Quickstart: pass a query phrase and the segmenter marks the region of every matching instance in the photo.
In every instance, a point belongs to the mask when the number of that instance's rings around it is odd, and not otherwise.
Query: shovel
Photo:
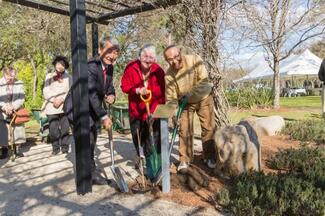
[[[140,166],[140,170],[142,185],[145,190],[146,185],[145,184],[144,172],[143,161],[141,161],[145,158],[143,154],[143,149],[139,149],[143,147],[140,144],[141,141],[139,133],[139,129],[137,129],[137,133],[138,145],[139,152]]]
[[[157,152],[156,146],[154,143],[153,127],[152,122],[152,115],[150,112],[150,104],[152,97],[152,91],[150,90],[148,90],[148,94],[145,98],[143,95],[140,95],[141,100],[145,103],[148,117],[147,116],[147,121],[149,128],[149,144],[151,148],[151,153],[150,155],[146,157],[147,170],[147,174],[149,178],[151,181],[156,178],[157,173],[161,166],[161,159]]]
[[[112,164],[110,167],[111,170],[113,174],[115,180],[121,192],[126,193],[130,192],[129,191],[128,185],[126,183],[125,179],[124,179],[122,174],[118,166],[115,167],[114,154],[114,145],[112,131],[112,127],[108,132],[109,141],[111,157]],[[110,117],[110,106],[108,109],[108,114]]]

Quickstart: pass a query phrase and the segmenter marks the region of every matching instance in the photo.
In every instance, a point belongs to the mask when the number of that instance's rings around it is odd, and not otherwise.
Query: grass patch
[[[303,110],[296,109],[290,110],[280,110],[278,111],[270,109],[266,110],[262,109],[252,110],[237,110],[231,109],[229,112],[229,116],[231,123],[235,124],[237,123],[241,120],[249,116],[264,117],[274,115],[279,115],[283,117],[286,121],[291,121],[307,119],[316,119],[320,118],[320,112],[314,112]]]
[[[274,110],[270,108],[266,109],[238,109],[232,108],[229,112],[230,121],[235,124],[239,122],[240,120],[249,116],[264,117],[274,115],[280,115],[288,121],[300,120],[309,119],[316,119],[321,117],[321,100],[320,96],[308,96],[304,97],[295,97],[291,98],[285,97],[286,98],[281,97],[280,100],[281,108],[278,110]]]
[[[311,108],[320,109],[321,107],[321,97],[319,96],[302,96],[300,97],[281,97],[280,100],[280,105],[281,107],[292,108]]]

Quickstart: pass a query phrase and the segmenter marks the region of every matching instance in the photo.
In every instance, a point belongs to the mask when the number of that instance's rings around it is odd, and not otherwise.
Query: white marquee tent
[[[322,60],[307,49],[302,53],[298,55],[292,55],[287,58],[280,63],[280,77],[298,77],[317,76]],[[242,82],[263,80],[272,79],[273,77],[273,72],[266,62],[262,62],[254,69],[247,75],[239,79],[234,81],[235,83]]]

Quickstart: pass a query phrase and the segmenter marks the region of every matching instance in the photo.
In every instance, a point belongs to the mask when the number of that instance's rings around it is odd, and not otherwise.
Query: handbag
[[[30,115],[29,111],[25,108],[22,108],[18,109],[18,110],[14,112],[14,114],[13,118],[15,119],[14,122],[15,125],[19,125],[27,122],[30,120]]]

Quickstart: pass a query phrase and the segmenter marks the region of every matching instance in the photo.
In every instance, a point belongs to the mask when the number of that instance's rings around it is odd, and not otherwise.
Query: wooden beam
[[[95,23],[90,24],[92,25],[92,55],[95,56],[98,54],[98,25]]]
[[[162,3],[158,3],[160,2],[149,4],[145,3],[139,6],[137,6],[114,12],[107,13],[99,16],[96,19],[97,22],[101,22],[107,20],[113,19],[124,16],[131,15],[148,11],[164,7],[173,6],[171,5],[175,5],[179,2],[176,0],[167,0]]]
[[[49,12],[67,16],[70,16],[70,12],[69,11],[58,7],[52,6],[46,4],[40,3],[36,1],[28,0],[3,0],[3,1],[28,7],[32,8]],[[87,15],[86,14],[86,18],[88,23],[93,22],[97,19],[91,16]],[[106,25],[108,24],[108,22],[102,21],[101,22],[97,22],[104,25]]]
[[[91,159],[90,132],[89,105],[88,82],[87,51],[86,28],[85,0],[70,0],[70,9],[71,47],[73,84],[72,87],[73,113],[73,120],[74,122],[73,133],[75,141],[75,170],[77,194],[83,195],[89,192],[92,192]]]

